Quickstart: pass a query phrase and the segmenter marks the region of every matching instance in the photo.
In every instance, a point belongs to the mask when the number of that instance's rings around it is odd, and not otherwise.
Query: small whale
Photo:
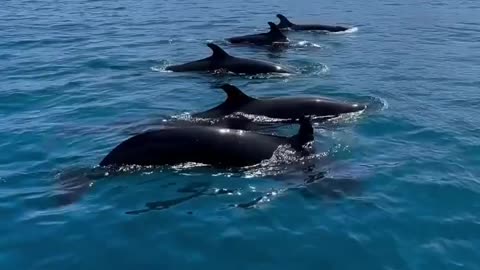
[[[203,112],[192,114],[192,117],[201,118],[220,118],[235,113],[240,113],[263,116],[276,119],[297,119],[304,115],[315,117],[335,117],[347,113],[357,112],[365,109],[366,105],[347,103],[320,97],[286,97],[263,99],[258,99],[248,96],[235,86],[230,84],[224,84],[219,88],[223,89],[227,96],[226,100],[221,104],[213,108]]]
[[[258,60],[236,57],[230,55],[217,45],[209,42],[207,45],[213,52],[211,56],[203,59],[179,65],[175,65],[166,67],[166,70],[177,72],[204,71],[211,71],[222,70],[239,74],[246,74],[250,75],[268,73],[294,73],[277,64]]]
[[[279,29],[273,22],[268,22],[270,27],[270,31],[266,33],[255,34],[249,35],[240,36],[228,38],[226,40],[232,43],[245,43],[259,45],[269,45],[288,44],[289,40]]]
[[[316,24],[295,24],[289,21],[285,16],[281,14],[277,14],[276,16],[280,19],[280,23],[276,25],[278,28],[282,30],[293,30],[297,31],[306,30],[317,30],[331,32],[340,32],[348,30],[349,28],[341,26],[335,26]]]
[[[215,168],[238,168],[258,164],[262,161],[270,159],[279,146],[286,145],[294,149],[296,154],[303,155],[310,152],[303,146],[314,140],[312,123],[308,119],[303,117],[299,119],[300,127],[297,134],[290,137],[271,135],[242,130],[216,127],[196,126],[158,129],[144,132],[134,136],[122,142],[117,146],[100,162],[100,166],[116,167],[126,165],[154,166],[169,165],[174,165],[191,162],[209,165]]]

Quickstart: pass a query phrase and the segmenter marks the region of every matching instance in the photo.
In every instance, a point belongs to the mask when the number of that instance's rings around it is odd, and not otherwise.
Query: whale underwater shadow
[[[280,190],[265,192],[251,201],[232,204],[226,208],[236,208],[249,209],[254,208],[280,194],[287,194],[293,192],[297,192],[304,197],[312,199],[325,197],[338,199],[353,193],[357,193],[361,188],[361,181],[354,179],[337,179],[328,177],[328,163],[335,162],[327,156],[320,156],[315,153],[306,157],[292,159],[288,155],[288,150],[283,154],[284,149],[279,149],[280,158],[276,157],[256,165],[245,168],[232,168],[224,170],[216,170],[209,166],[204,166],[200,164],[172,166],[125,166],[115,169],[101,167],[81,168],[66,170],[57,175],[54,197],[59,206],[64,206],[72,204],[80,200],[96,182],[123,176],[140,174],[144,172],[161,174],[166,172],[181,173],[212,174],[225,173],[235,175],[241,178],[254,178],[262,179],[274,177],[276,181],[284,181],[291,178],[292,173],[302,173],[293,177],[298,179]],[[194,182],[176,191],[180,194],[189,193],[185,196],[181,196],[171,199],[147,202],[144,209],[127,211],[126,214],[139,214],[148,212],[168,209],[200,197],[223,196],[235,191],[227,189],[220,189],[212,188],[211,183],[206,183],[199,185]]]

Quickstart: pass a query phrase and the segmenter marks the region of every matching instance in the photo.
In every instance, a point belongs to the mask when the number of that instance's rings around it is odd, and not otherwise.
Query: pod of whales
[[[341,26],[335,26],[316,24],[295,24],[288,20],[285,16],[281,14],[277,14],[277,16],[280,20],[280,21],[277,25],[279,29],[284,30],[293,30],[297,31],[306,30],[315,30],[331,32],[340,32],[348,30],[349,28]]]
[[[205,71],[211,71],[222,70],[239,74],[248,74],[250,75],[268,73],[293,73],[282,66],[270,62],[251,59],[237,57],[230,55],[217,45],[212,43],[208,43],[207,46],[212,50],[213,54],[209,57],[179,65],[169,66],[165,69],[176,72]]]
[[[312,117],[334,117],[343,114],[361,111],[365,109],[366,105],[347,103],[321,97],[288,97],[259,99],[247,95],[233,85],[225,84],[220,87],[225,91],[227,97],[225,101],[219,105],[206,111],[193,114],[194,118],[208,118],[221,119],[218,126],[199,125],[194,123],[143,132],[128,139],[117,146],[100,162],[100,166],[143,165],[172,165],[189,162],[208,164],[215,167],[239,167],[253,165],[271,157],[276,149],[281,145],[289,145],[299,151],[305,143],[313,140],[313,129],[310,120],[306,120],[305,116]],[[240,74],[287,73],[293,73],[278,64],[265,61],[237,57],[231,55],[214,43],[206,44],[212,51],[212,56],[178,65],[167,66],[166,70],[176,72],[209,71],[225,71]],[[271,45],[277,43],[286,43],[290,41],[280,30],[304,30],[343,31],[349,29],[341,26],[311,25],[298,25],[291,22],[283,15],[277,14],[281,22],[277,25],[269,21],[270,31],[265,33],[231,37],[225,39],[231,43],[243,43],[259,45]],[[297,134],[291,137],[284,137],[259,133],[246,130],[249,125],[248,119],[242,119],[228,120],[227,116],[235,113],[240,113],[277,119],[300,120],[300,128]]]
[[[100,167],[117,168],[124,165],[154,166],[173,165],[192,162],[209,165],[215,168],[236,168],[254,165],[271,158],[280,146],[286,146],[292,149],[295,156],[309,155],[312,151],[306,144],[314,140],[312,122],[306,117],[321,117],[325,119],[347,113],[356,112],[365,109],[365,105],[347,103],[319,97],[305,97],[255,98],[244,93],[234,85],[225,84],[221,87],[227,95],[226,101],[206,111],[193,114],[193,118],[207,118],[206,124],[187,121],[178,123],[173,126],[141,132],[116,145],[99,163]],[[174,72],[225,71],[240,74],[289,73],[293,72],[275,63],[232,56],[214,43],[206,44],[212,51],[212,55],[206,58],[182,64],[169,66],[165,69]],[[269,21],[270,31],[265,33],[233,37],[225,39],[232,44],[241,43],[263,45],[287,44],[290,40],[280,31],[295,30],[318,30],[334,32],[344,31],[349,28],[339,26],[317,25],[301,25],[290,22],[285,16],[277,14],[281,22],[277,25]],[[272,123],[262,122],[254,122],[244,115],[256,115],[276,119],[287,120],[282,123],[298,122],[300,126],[297,133],[289,137],[263,133],[252,131],[265,127],[269,127]],[[66,191],[65,203],[70,203],[89,187],[89,182],[84,182],[85,177],[81,175],[77,177],[70,177],[61,185]],[[240,117],[230,118],[230,114],[241,113]],[[101,176],[106,175],[102,171]]]
[[[297,134],[289,137],[271,135],[242,130],[229,129],[216,127],[196,126],[166,128],[148,131],[134,136],[124,141],[117,146],[100,162],[99,166],[111,166],[134,165],[148,166],[167,165],[173,165],[191,162],[206,164],[217,168],[243,167],[257,164],[264,160],[269,160],[280,145],[289,145],[300,154],[304,152],[304,145],[313,140],[313,127],[308,119],[300,118],[300,127]]]
[[[246,43],[258,45],[272,45],[279,44],[283,43],[284,44],[289,42],[288,38],[285,36],[273,22],[268,22],[270,27],[270,31],[266,33],[255,34],[249,35],[240,36],[228,38],[226,40],[232,43]]]
[[[320,118],[336,117],[342,114],[361,111],[365,109],[365,105],[337,101],[321,97],[299,97],[255,98],[244,93],[234,85],[224,83],[221,87],[227,96],[224,102],[208,110],[192,114],[194,118],[218,119],[218,125],[186,124],[143,132],[124,141],[118,145],[100,162],[101,166],[140,165],[172,165],[189,162],[208,164],[215,167],[239,167],[253,165],[270,158],[280,145],[288,145],[301,152],[305,143],[313,140],[313,130],[311,122],[305,117]],[[232,56],[213,42],[206,45],[212,50],[212,56],[178,65],[167,66],[166,70],[176,72],[209,71],[223,71],[242,74],[279,73],[293,73],[276,63]],[[276,14],[281,22],[277,25],[269,21],[270,31],[265,33],[231,37],[225,39],[231,43],[244,43],[258,45],[272,45],[276,43],[288,43],[289,39],[280,30],[319,30],[335,32],[349,29],[341,26],[294,24],[281,14]],[[294,122],[299,119],[300,127],[297,135],[287,137],[264,134],[248,130],[251,126],[249,118],[229,119],[228,116],[238,112],[244,115],[254,115]]]
[[[263,99],[259,99],[248,96],[235,86],[230,84],[225,84],[220,87],[225,91],[227,96],[226,100],[219,105],[206,111],[193,114],[192,117],[205,118],[219,118],[224,117],[233,113],[241,113],[268,117],[278,119],[297,119],[305,115],[313,117],[335,117],[347,113],[357,112],[365,109],[366,105],[347,103],[321,97],[286,97]]]

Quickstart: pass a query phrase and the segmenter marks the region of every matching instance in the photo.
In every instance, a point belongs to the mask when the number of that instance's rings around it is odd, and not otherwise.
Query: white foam
[[[354,33],[358,31],[360,29],[357,27],[354,27],[350,28],[343,32],[348,33]]]
[[[154,66],[149,68],[152,69],[150,70],[157,72],[171,72],[173,71],[167,70],[166,71],[166,66]]]
[[[350,28],[346,29],[348,30],[337,32],[329,32],[329,34],[349,34],[357,32],[360,29],[357,27],[354,27]]]
[[[345,113],[333,118],[326,120],[330,123],[340,123],[338,122],[347,123],[352,123],[359,119],[365,111],[367,109],[362,110],[357,112]]]
[[[330,70],[330,69],[327,65],[319,63],[315,63],[308,66],[304,66],[302,67],[300,72],[303,74],[321,75],[329,72]]]
[[[378,98],[382,104],[382,106],[381,110],[385,110],[389,108],[389,104],[388,104],[387,100],[386,100],[383,98],[378,97]]]
[[[298,42],[293,46],[297,46],[297,45],[301,47],[309,47],[322,48],[323,46],[306,40],[303,40]]]
[[[162,60],[159,65],[154,66],[150,67],[151,70],[157,72],[172,72],[174,71],[166,70],[166,69],[169,64],[168,61],[164,60]]]

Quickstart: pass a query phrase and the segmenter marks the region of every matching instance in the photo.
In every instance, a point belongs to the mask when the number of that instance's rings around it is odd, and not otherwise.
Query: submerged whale
[[[227,96],[226,100],[221,104],[213,108],[203,112],[192,114],[192,117],[203,118],[220,118],[235,113],[240,113],[264,116],[277,119],[296,119],[306,115],[314,117],[335,117],[347,113],[357,112],[365,109],[366,105],[342,102],[321,97],[286,97],[263,99],[258,99],[248,96],[235,86],[230,84],[225,84],[220,87],[225,91]]]
[[[340,26],[323,25],[319,24],[295,24],[289,21],[285,16],[281,14],[276,15],[280,20],[279,24],[277,24],[277,27],[282,30],[294,30],[298,31],[303,30],[317,30],[331,32],[340,32],[345,31],[349,29],[348,27]]]
[[[268,22],[270,27],[270,31],[266,33],[254,34],[250,35],[238,36],[225,39],[232,43],[248,43],[258,45],[269,45],[286,44],[290,41],[288,39],[279,29],[273,22]]]
[[[148,131],[134,136],[124,141],[117,146],[100,162],[99,166],[111,166],[134,165],[148,166],[161,165],[173,165],[191,162],[206,164],[213,167],[224,168],[244,167],[257,164],[264,160],[270,159],[279,146],[284,145],[290,146],[299,154],[309,153],[303,145],[314,140],[312,123],[307,119],[302,117],[299,122],[300,127],[296,135],[289,137],[270,135],[248,131],[215,127],[197,126],[169,128]]]
[[[209,57],[199,60],[179,65],[175,65],[166,67],[166,70],[177,72],[202,71],[212,71],[221,70],[241,74],[247,74],[251,75],[255,74],[272,73],[294,73],[279,65],[265,61],[236,57],[230,55],[217,45],[212,43],[208,43],[207,46],[212,50],[213,54]]]

